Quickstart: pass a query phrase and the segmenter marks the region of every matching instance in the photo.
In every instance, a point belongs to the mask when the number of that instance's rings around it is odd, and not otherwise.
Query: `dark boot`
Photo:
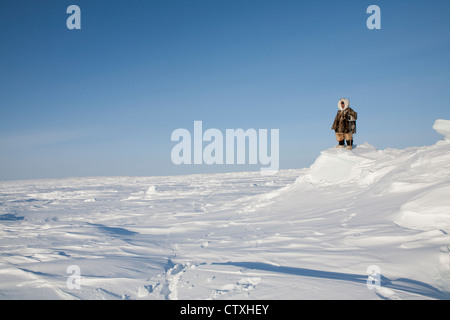
[[[346,140],[347,145],[346,149],[348,150],[352,150],[353,144],[353,140]]]

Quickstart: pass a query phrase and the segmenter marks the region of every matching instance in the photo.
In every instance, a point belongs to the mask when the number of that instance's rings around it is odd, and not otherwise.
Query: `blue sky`
[[[400,148],[433,144],[441,137],[432,130],[434,120],[440,118],[450,119],[450,2],[446,0],[370,0],[331,1],[267,0],[115,0],[28,1],[16,0],[0,0],[0,180],[68,177],[72,176],[165,175],[246,170],[258,170],[262,166],[198,165],[173,165],[169,154],[175,142],[170,141],[171,132],[179,127],[193,130],[193,120],[202,120],[204,128],[280,129],[280,165],[282,169],[308,167],[323,150],[335,146],[334,134],[330,128],[337,110],[337,100],[347,96],[359,116],[356,144],[366,141],[379,148]],[[371,3],[381,7],[381,30],[368,30],[366,9]],[[68,30],[66,8],[73,3],[81,8],[81,30]]]

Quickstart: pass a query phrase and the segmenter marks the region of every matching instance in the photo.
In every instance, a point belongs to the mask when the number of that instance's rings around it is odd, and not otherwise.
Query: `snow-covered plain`
[[[70,178],[66,179],[0,182],[0,299],[449,299],[450,290],[450,121],[438,120],[433,128],[444,135],[444,139],[431,146],[378,150],[365,142],[351,151],[332,148],[324,151],[310,168],[280,171],[276,176],[263,176],[258,172],[159,177]],[[381,272],[379,287],[367,286],[369,272],[375,268]],[[73,280],[77,274],[72,270],[80,270],[80,288]]]

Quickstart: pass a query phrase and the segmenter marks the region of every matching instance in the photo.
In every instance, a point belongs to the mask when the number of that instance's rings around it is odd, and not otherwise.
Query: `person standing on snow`
[[[356,126],[357,114],[354,110],[349,107],[350,104],[348,99],[341,98],[338,103],[338,111],[331,129],[335,131],[336,140],[340,143],[335,147],[340,148],[345,148],[352,151],[353,143],[353,136],[356,132]],[[345,141],[348,144],[345,147]]]

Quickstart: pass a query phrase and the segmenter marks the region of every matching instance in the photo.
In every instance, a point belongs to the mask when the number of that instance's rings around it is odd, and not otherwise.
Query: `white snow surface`
[[[255,172],[158,177],[115,177],[77,178],[0,182],[0,299],[448,299],[450,294],[450,141],[446,133],[450,132],[450,121],[438,120],[434,127],[447,138],[431,146],[379,150],[365,142],[351,151],[333,148],[323,151],[311,167],[299,170],[283,170],[271,177]],[[381,272],[380,281],[376,287],[368,286],[369,274],[374,267]],[[79,288],[73,286],[74,271],[69,266],[76,266],[80,272]]]

